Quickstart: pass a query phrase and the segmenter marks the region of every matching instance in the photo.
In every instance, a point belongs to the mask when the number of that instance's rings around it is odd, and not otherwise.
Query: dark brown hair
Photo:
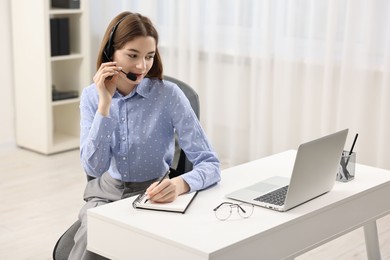
[[[137,13],[123,12],[118,15],[112,20],[107,28],[105,33],[98,53],[97,62],[97,70],[102,63],[107,61],[104,52],[110,38],[114,26],[117,26],[116,30],[111,39],[112,44],[111,48],[114,50],[109,55],[112,55],[115,50],[120,49],[128,42],[133,40],[138,37],[145,37],[149,36],[154,38],[156,43],[156,50],[154,58],[153,64],[146,77],[162,79],[163,75],[163,67],[160,55],[157,47],[158,43],[158,32],[154,27],[150,19]],[[113,57],[109,57],[110,59]]]

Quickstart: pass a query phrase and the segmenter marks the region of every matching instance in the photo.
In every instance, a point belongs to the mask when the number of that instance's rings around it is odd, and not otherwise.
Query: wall
[[[10,2],[12,0],[8,0],[4,1],[0,1],[0,35],[2,35],[2,38],[0,42],[0,48],[2,51],[0,62],[0,75],[1,80],[0,87],[0,100],[0,118],[1,122],[0,133],[0,144],[7,142],[14,142],[15,138],[14,131],[14,121],[15,117],[14,110],[14,94],[12,82],[12,54],[11,31]],[[28,41],[25,42],[28,44]]]

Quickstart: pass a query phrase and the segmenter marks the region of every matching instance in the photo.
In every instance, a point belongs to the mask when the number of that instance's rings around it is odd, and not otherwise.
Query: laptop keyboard
[[[288,185],[263,195],[254,199],[254,200],[271,204],[281,206],[284,204],[288,188]]]

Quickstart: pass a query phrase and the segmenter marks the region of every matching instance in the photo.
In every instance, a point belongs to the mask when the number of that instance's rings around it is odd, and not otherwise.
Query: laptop
[[[348,133],[348,128],[312,141],[302,144],[298,148],[292,173],[290,178],[279,176],[275,176],[242,189],[233,192],[226,195],[228,198],[260,206],[279,211],[286,211],[326,193],[330,191],[334,186],[341,157]]]

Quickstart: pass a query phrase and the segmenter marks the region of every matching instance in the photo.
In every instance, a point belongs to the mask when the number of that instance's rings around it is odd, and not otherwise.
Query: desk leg
[[[380,260],[381,258],[379,243],[378,236],[376,221],[374,220],[369,222],[364,225],[364,229],[365,239],[367,254],[368,259],[371,260],[375,259],[376,260]]]

